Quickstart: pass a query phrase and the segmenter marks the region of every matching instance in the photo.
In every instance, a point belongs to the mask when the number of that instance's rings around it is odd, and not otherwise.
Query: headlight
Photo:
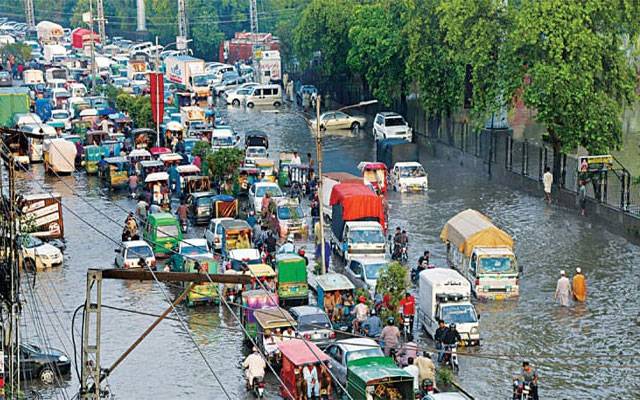
[[[474,327],[471,328],[470,333],[471,334],[478,334],[479,332],[478,328],[474,326]]]
[[[51,257],[48,255],[44,254],[40,254],[40,256],[43,260],[47,260]]]
[[[60,362],[67,362],[69,361],[68,357],[67,357],[63,355],[58,358],[59,363]]]

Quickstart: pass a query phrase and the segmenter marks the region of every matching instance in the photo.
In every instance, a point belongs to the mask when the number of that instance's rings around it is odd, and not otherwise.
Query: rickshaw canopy
[[[150,152],[152,155],[153,156],[159,156],[159,155],[172,153],[170,149],[165,147],[151,147]]]
[[[225,220],[221,221],[221,225],[226,232],[252,231],[250,225],[244,220],[233,219],[235,220]],[[167,177],[168,180],[168,174]]]
[[[297,326],[295,319],[291,316],[287,310],[277,306],[275,307],[268,307],[257,310],[254,313],[254,317],[259,325],[264,329],[273,329],[291,326],[293,327]]]
[[[108,157],[110,158],[105,158],[105,160],[108,164],[113,165],[121,166],[129,164],[129,160],[127,158],[123,157]]]
[[[168,173],[164,172],[156,172],[148,175],[145,179],[145,183],[149,183],[163,181],[168,181],[169,177]]]
[[[130,159],[141,159],[150,160],[152,154],[148,151],[144,149],[133,149],[128,155],[129,160]]]
[[[156,160],[142,160],[144,161],[140,161],[140,164],[143,169],[154,168],[164,168],[164,164],[160,161]]]
[[[440,235],[441,240],[448,242],[455,247],[462,253],[469,257],[475,247],[481,246],[492,247],[506,247],[513,249],[514,242],[512,238],[509,234],[495,226],[486,216],[476,210],[468,209],[459,213],[448,221],[443,228]]]
[[[368,162],[364,161],[359,163],[357,167],[360,171],[371,170],[387,170],[387,168],[385,164],[381,162]]]
[[[285,357],[296,366],[301,366],[307,364],[312,364],[319,361],[324,362],[329,360],[329,356],[320,349],[317,345],[310,341],[305,342],[305,340],[294,338],[280,343],[279,342],[278,347],[281,352],[283,357]]]
[[[391,378],[391,381],[396,380],[398,381],[413,380],[412,375],[397,366],[391,357],[366,357],[357,360],[349,361],[347,367],[349,374],[356,377],[364,383],[362,387],[367,386],[367,383]]]
[[[181,131],[184,129],[183,125],[179,122],[175,121],[171,121],[167,123],[165,128],[166,130],[176,132]]]
[[[178,162],[182,161],[183,157],[179,154],[175,153],[164,153],[159,155],[159,160],[165,163],[170,162]]]
[[[337,273],[328,273],[316,277],[316,285],[320,288],[325,292],[340,290],[353,290],[356,288],[351,281],[345,276],[341,274]]]
[[[249,269],[242,274],[249,275],[252,277],[259,278],[266,278],[275,277],[276,273],[270,265],[264,264],[248,264],[246,269]]]
[[[189,165],[181,165],[177,166],[177,170],[180,175],[187,174],[196,175],[200,174],[200,168],[192,164],[187,164]]]

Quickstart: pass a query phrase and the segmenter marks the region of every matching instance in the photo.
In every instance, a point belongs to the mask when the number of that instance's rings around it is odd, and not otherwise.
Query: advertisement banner
[[[150,92],[152,109],[153,119],[156,124],[160,124],[163,120],[164,108],[164,81],[162,73],[158,72],[149,72],[150,86]]]

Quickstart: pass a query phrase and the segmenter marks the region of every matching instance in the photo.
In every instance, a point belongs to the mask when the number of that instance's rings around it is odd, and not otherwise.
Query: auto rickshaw
[[[164,163],[167,168],[172,164],[176,164],[177,165],[181,163],[183,158],[180,154],[174,153],[167,153],[163,154],[159,154],[158,159]]]
[[[387,168],[385,164],[381,162],[362,162],[358,164],[358,169],[362,172],[365,185],[366,184],[371,184],[375,190],[381,193],[386,193],[387,189]]]
[[[307,265],[304,258],[295,254],[287,254],[283,253],[276,256],[277,274],[277,292],[280,299],[280,306],[286,306],[305,305],[309,303],[308,294],[307,271]]]
[[[116,157],[120,156],[120,153],[122,149],[122,143],[115,140],[103,140],[101,144],[99,145],[102,147],[105,154],[112,157]]]
[[[290,315],[288,311],[280,307],[271,307],[263,308],[254,312],[254,317],[256,321],[257,333],[256,343],[261,352],[266,355],[272,365],[279,365],[281,356],[278,346],[279,339],[272,335],[277,334],[276,330],[284,331],[289,327],[295,328],[297,324],[294,318]]]
[[[148,128],[139,128],[131,131],[131,136],[133,139],[135,149],[149,149],[157,143],[157,135],[156,131]]]
[[[306,395],[306,391],[302,391],[304,381],[303,374],[303,370],[308,364],[314,367],[318,362],[322,363],[321,368],[328,368],[329,356],[325,353],[312,342],[296,338],[285,340],[278,343],[278,348],[281,354],[281,368],[279,374],[284,386],[280,388],[281,394],[283,398],[288,398],[291,394],[296,399],[302,399]],[[333,383],[331,374],[321,374],[321,371],[316,370],[320,383],[320,399],[328,399],[331,392]],[[320,379],[321,375],[330,377],[328,381]]]
[[[291,161],[294,156],[294,152],[280,152],[279,158],[278,171],[278,182],[281,187],[287,187],[290,185],[289,168]]]
[[[350,398],[357,400],[377,399],[388,400],[396,400],[411,399],[415,398],[413,382],[413,376],[406,371],[398,367],[391,357],[381,357],[366,357],[347,361],[347,392]]]
[[[158,159],[159,156],[163,154],[169,154],[173,152],[168,148],[164,147],[151,147],[149,151],[153,157],[153,158]]]
[[[268,149],[269,145],[267,133],[261,131],[257,131],[253,130],[255,131],[250,131],[245,134],[245,147],[255,146],[264,147]]]
[[[268,292],[262,289],[257,290],[253,290],[242,292],[242,306],[240,309],[240,317],[242,325],[246,330],[250,338],[255,339],[257,334],[257,324],[254,315],[255,311],[259,310],[266,307],[275,307],[278,303],[278,299],[276,294]]]
[[[120,132],[113,132],[109,133],[109,140],[114,141],[121,143],[124,143],[125,139],[126,139],[124,134]]]
[[[152,213],[148,215],[143,232],[143,238],[151,246],[156,257],[167,257],[178,247],[178,243],[182,241],[183,237],[179,222],[172,213]]]
[[[97,174],[98,170],[98,163],[104,154],[103,150],[100,146],[92,145],[84,146],[84,153],[85,169],[88,174]]]
[[[194,284],[186,299],[187,306],[193,306],[205,303],[219,305],[220,302],[218,292],[218,283],[214,283],[207,281],[195,284]],[[191,273],[203,273],[214,274],[218,272],[218,264],[212,256],[206,255],[198,255],[185,258],[183,266],[184,272]],[[185,289],[189,286],[190,282],[185,282],[184,285]]]
[[[226,217],[231,218],[237,218],[238,214],[238,200],[230,195],[218,195],[212,198],[211,205],[211,218],[222,218]]]
[[[128,183],[130,164],[128,159],[124,157],[112,157],[104,159],[108,163],[106,171],[105,178],[107,186],[112,190],[122,189],[127,187]]]
[[[108,140],[108,133],[105,131],[97,130],[94,130],[90,131],[86,131],[85,141],[85,145],[101,145],[103,141]]]
[[[179,165],[176,167],[177,171],[180,176],[181,187],[183,191],[186,186],[185,177],[200,176],[200,170],[197,166],[190,164],[186,165]]]
[[[92,122],[90,121],[78,120],[74,120],[72,121],[71,122],[71,133],[74,134],[79,135],[84,137],[91,128],[92,126]]]
[[[316,284],[315,288],[317,300],[317,305],[324,310],[330,318],[335,328],[345,331],[350,330],[352,321],[351,312],[355,304],[355,287],[351,281],[344,275],[337,273],[329,273],[315,277]]]
[[[243,196],[248,195],[249,189],[252,185],[260,180],[260,170],[256,168],[246,167],[239,168],[238,185],[236,192],[237,196]]]
[[[187,176],[180,181],[183,187],[183,192],[187,194],[199,192],[205,192],[210,190],[210,178],[207,176],[198,175],[196,176]]]
[[[141,179],[144,181],[149,174],[157,172],[165,172],[164,164],[160,161],[156,160],[145,160],[139,162],[137,169]]]
[[[221,222],[222,231],[221,248],[221,253],[223,257],[227,258],[230,250],[246,248],[251,248],[251,241],[252,229],[246,221],[235,219],[233,220],[225,220]]]
[[[127,156],[127,157],[131,163],[131,164],[135,165],[137,163],[141,161],[148,161],[152,159],[152,157],[150,153],[145,149],[133,149]]]
[[[160,191],[161,187],[165,185],[168,186],[169,184],[169,177],[168,173],[164,172],[155,172],[147,175],[144,180],[145,186],[144,190],[150,192],[152,196],[152,203],[160,205],[166,210],[170,210],[170,199],[168,196],[164,196]]]
[[[275,294],[277,286],[277,275],[271,266],[264,264],[248,264],[242,273],[251,277],[251,283],[243,285],[243,290],[264,289],[265,287]]]
[[[261,174],[264,173],[265,179],[271,182],[276,182],[276,177],[274,173],[274,169],[275,163],[273,160],[267,159],[258,159],[254,162],[256,167],[260,172]]]

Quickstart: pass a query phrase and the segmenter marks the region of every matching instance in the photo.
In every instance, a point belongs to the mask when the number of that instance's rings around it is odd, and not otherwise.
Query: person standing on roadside
[[[553,182],[553,175],[550,171],[550,169],[547,165],[545,168],[545,172],[543,175],[543,184],[545,200],[550,204],[551,204],[551,190]]]
[[[558,279],[554,299],[560,303],[561,306],[567,307],[570,305],[569,300],[571,296],[571,284],[568,278],[567,278],[564,270],[561,270],[560,275],[562,276]]]
[[[580,214],[581,216],[585,216],[586,206],[586,200],[587,196],[586,187],[586,183],[583,179],[582,181],[581,179],[580,184],[578,191],[578,195],[580,204]]]
[[[576,273],[573,278],[572,283],[572,291],[574,300],[580,302],[585,302],[587,295],[587,288],[586,279],[584,275],[581,271],[580,267],[576,267]]]

